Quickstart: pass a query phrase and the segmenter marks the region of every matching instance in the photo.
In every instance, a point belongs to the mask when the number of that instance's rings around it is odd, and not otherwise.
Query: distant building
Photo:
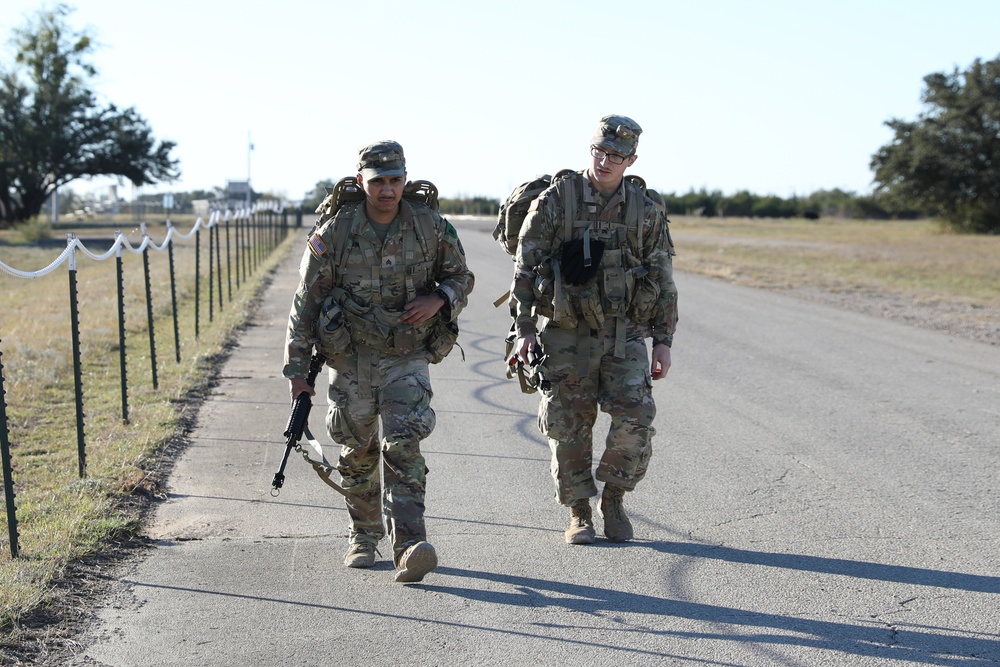
[[[253,200],[253,193],[249,181],[227,181],[226,192],[227,201],[226,206],[231,209],[246,208]]]

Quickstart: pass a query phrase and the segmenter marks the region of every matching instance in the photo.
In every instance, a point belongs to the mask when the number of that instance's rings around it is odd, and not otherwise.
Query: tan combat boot
[[[366,568],[371,567],[375,564],[377,548],[375,544],[365,541],[358,541],[350,544],[349,549],[344,559],[345,566],[352,568]]]
[[[397,565],[397,569],[394,580],[398,583],[411,583],[420,582],[424,576],[436,568],[438,561],[435,549],[431,544],[425,541],[421,541],[406,549],[400,556]]]
[[[596,532],[595,532],[589,498],[584,498],[576,501],[570,506],[571,512],[571,519],[569,528],[564,533],[565,541],[570,544],[593,544],[595,541]]]
[[[606,483],[601,498],[598,504],[598,509],[604,520],[604,532],[607,539],[613,542],[624,542],[633,539],[633,528],[623,508],[623,497],[626,492],[624,488]]]

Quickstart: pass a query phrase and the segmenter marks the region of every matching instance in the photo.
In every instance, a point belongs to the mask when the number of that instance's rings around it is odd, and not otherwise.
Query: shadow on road
[[[894,659],[934,665],[966,665],[978,662],[994,664],[1000,653],[1000,635],[984,635],[951,628],[934,628],[898,623],[873,622],[869,625],[822,621],[688,601],[660,598],[636,593],[506,574],[442,567],[436,573],[461,578],[487,581],[505,586],[504,590],[427,584],[424,589],[484,603],[532,607],[555,607],[579,613],[599,615],[634,614],[651,619],[644,623],[623,622],[620,632],[777,645],[790,645],[874,657],[886,657],[888,650]],[[735,626],[732,632],[692,632],[666,627],[664,621],[671,618]],[[918,570],[905,574],[901,572],[913,568],[890,568],[881,572],[890,576],[890,581],[927,580],[927,570]],[[606,626],[594,624],[595,643],[627,653],[635,650],[626,646],[613,646]],[[807,559],[822,572],[852,571],[841,560]],[[880,570],[873,563],[855,563],[858,570],[871,576]],[[538,624],[539,630],[569,628],[562,625]],[[974,577],[964,585],[974,586],[978,580],[991,578]],[[778,630],[778,633],[753,633],[754,629]],[[761,562],[766,565],[771,554],[759,554]],[[784,560],[779,556],[773,564],[779,567]],[[578,624],[572,629],[583,630],[589,629]],[[576,641],[552,637],[553,641]],[[741,558],[738,562],[756,562]]]
[[[722,561],[846,576],[858,578],[986,593],[1000,593],[1000,577],[979,575],[833,558],[802,555],[752,551],[721,546],[673,542],[652,542],[647,545],[658,552],[684,556],[715,559]]]

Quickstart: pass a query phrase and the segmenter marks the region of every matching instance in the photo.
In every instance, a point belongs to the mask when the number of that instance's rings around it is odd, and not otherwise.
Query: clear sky
[[[796,0],[604,0],[447,0],[358,2],[295,0],[275,2],[77,0],[70,24],[91,31],[97,39],[95,90],[111,103],[134,107],[147,119],[156,138],[174,140],[183,176],[175,184],[146,187],[145,192],[207,189],[250,176],[254,188],[299,199],[319,181],[354,174],[358,148],[372,141],[391,137],[404,145],[410,179],[431,179],[445,196],[504,196],[518,183],[540,173],[586,166],[588,143],[600,117],[611,112],[632,117],[644,128],[633,172],[661,191],[683,193],[693,188],[790,196],[834,187],[864,193],[871,190],[870,155],[892,138],[884,120],[918,116],[924,75],[967,68],[975,59],[992,60],[1000,54],[1000,2],[993,0],[828,0],[819,3]],[[5,66],[12,62],[11,31],[44,4],[35,0],[0,1],[0,28]],[[73,188],[85,192],[92,184],[77,182]]]

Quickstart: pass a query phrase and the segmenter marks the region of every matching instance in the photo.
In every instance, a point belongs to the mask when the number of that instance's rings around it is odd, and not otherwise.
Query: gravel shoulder
[[[776,290],[798,298],[876,317],[884,318],[917,327],[946,333],[950,335],[991,345],[1000,345],[1000,308],[938,298],[921,300],[910,295],[853,291],[831,291],[809,286]]]

